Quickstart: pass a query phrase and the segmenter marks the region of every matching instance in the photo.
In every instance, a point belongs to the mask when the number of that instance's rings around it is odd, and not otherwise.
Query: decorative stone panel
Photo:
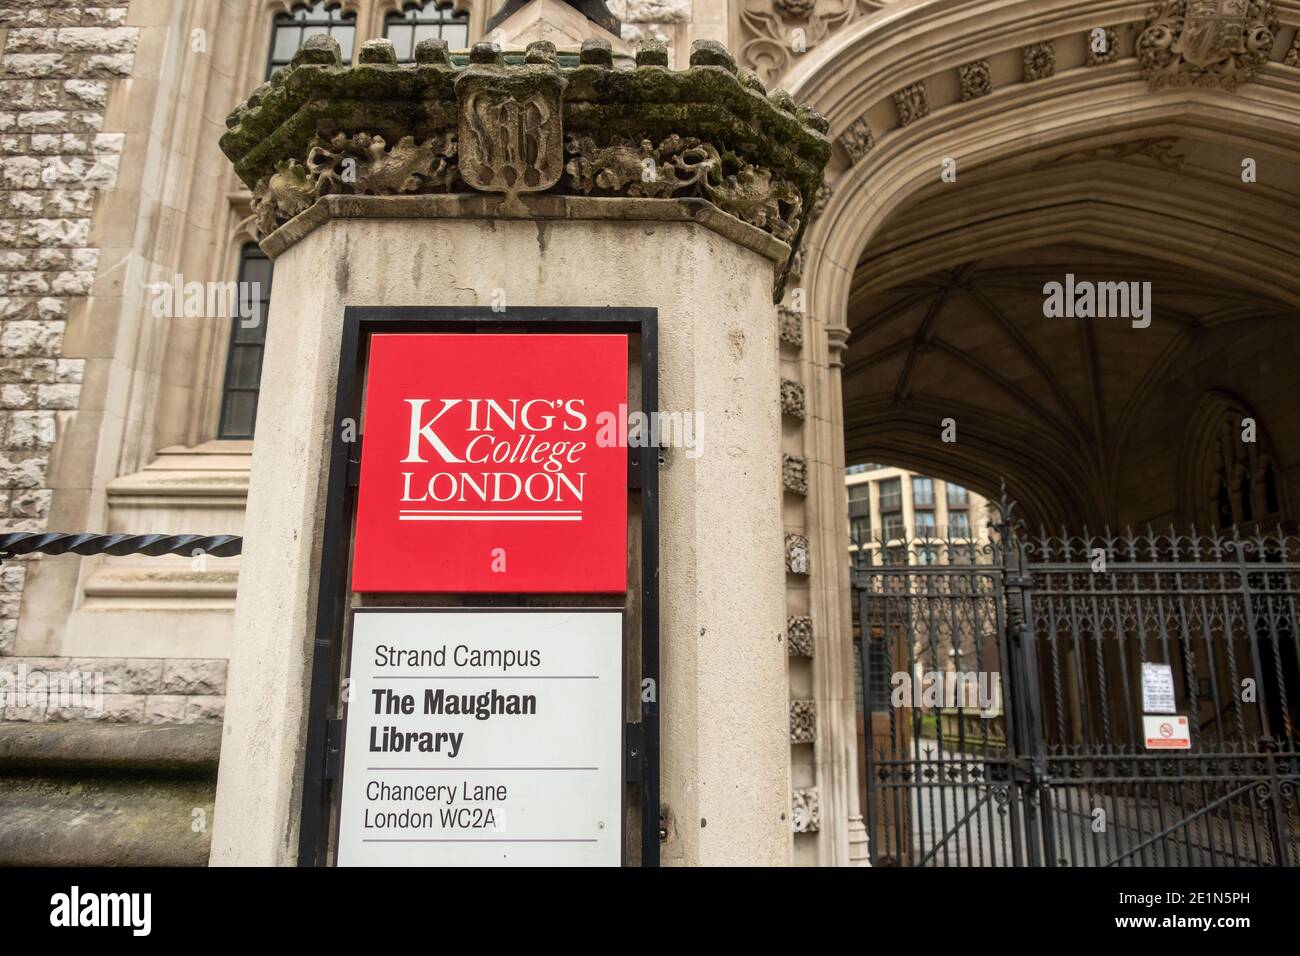
[[[1031,82],[1050,77],[1054,75],[1056,66],[1054,41],[1045,41],[1024,47],[1022,51],[1023,59],[1023,81]]]
[[[850,124],[839,137],[837,141],[849,157],[851,164],[855,165],[863,159],[874,146],[874,136],[864,115]]]
[[[893,94],[893,100],[902,126],[906,126],[928,115],[930,111],[930,105],[928,97],[928,90],[924,81],[918,81]]]
[[[958,67],[961,85],[961,98],[963,102],[970,101],[988,95],[992,92],[991,70],[990,63],[987,59],[983,59],[964,64]]]
[[[783,486],[785,490],[805,497],[808,492],[807,460],[802,456],[783,454],[782,469]]]
[[[820,818],[819,797],[817,788],[798,788],[791,791],[792,807],[791,816],[793,833],[812,833],[820,830]]]
[[[816,705],[814,700],[795,700],[790,703],[790,739],[792,744],[813,743],[816,739]]]
[[[815,649],[812,620],[810,616],[804,615],[790,615],[787,620],[787,641],[788,655],[792,657],[813,658]]]
[[[780,342],[799,348],[803,346],[803,318],[802,313],[781,305],[778,309],[778,317],[779,321],[778,332]]]
[[[1114,62],[1119,58],[1119,41],[1118,30],[1113,27],[1098,28],[1090,31],[1086,38],[1087,53],[1086,65],[1091,67]]]
[[[785,538],[786,568],[789,573],[800,575],[808,575],[810,571],[810,556],[808,539],[805,535],[796,533],[786,533]]]
[[[782,379],[780,397],[783,414],[803,420],[806,416],[805,390],[803,385],[790,379]]]

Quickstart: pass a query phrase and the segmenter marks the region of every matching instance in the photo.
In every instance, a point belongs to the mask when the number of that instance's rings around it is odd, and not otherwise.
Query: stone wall
[[[131,75],[139,29],[125,26],[126,5],[83,7],[56,0],[27,0],[0,10],[0,522],[9,531],[46,531],[51,493],[45,483],[51,450],[64,422],[78,407],[85,359],[61,357],[69,311],[83,307],[97,275],[98,250],[91,245],[91,219],[97,191],[110,189],[115,184],[124,135],[100,132],[111,82]],[[23,564],[10,562],[0,575],[0,655],[12,654],[25,574]]]
[[[219,723],[223,716],[227,661],[223,659],[140,658],[8,658],[0,662],[0,691],[10,688],[7,700],[0,696],[0,718],[7,722],[55,722],[87,720],[105,723]],[[81,694],[50,698],[44,689],[55,685],[59,675],[79,674]],[[21,686],[28,690],[21,698],[12,689]]]

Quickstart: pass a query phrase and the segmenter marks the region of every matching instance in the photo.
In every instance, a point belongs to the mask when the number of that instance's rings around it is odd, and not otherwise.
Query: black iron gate
[[[896,540],[857,544],[853,567],[855,638],[861,662],[866,816],[874,865],[1250,866],[1300,865],[1300,542],[1283,534],[1027,536],[1017,532],[1004,499],[1001,520],[988,540]]]

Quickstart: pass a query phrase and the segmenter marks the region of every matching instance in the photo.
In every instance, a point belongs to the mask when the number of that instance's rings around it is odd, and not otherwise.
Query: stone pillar
[[[651,306],[658,309],[660,409],[693,412],[702,423],[702,454],[695,459],[672,449],[661,472],[661,790],[671,823],[662,858],[669,864],[784,864],[790,853],[788,730],[781,500],[780,409],[773,288],[788,259],[804,194],[817,186],[807,169],[746,166],[728,187],[718,149],[732,149],[723,130],[693,126],[691,111],[675,103],[674,131],[710,134],[721,144],[669,139],[649,102],[612,104],[625,123],[643,108],[642,127],[654,146],[582,129],[579,113],[602,123],[595,71],[609,70],[608,50],[594,44],[562,69],[548,44],[530,44],[527,64],[507,67],[492,51],[477,47],[469,68],[453,67],[435,45],[416,68],[389,66],[381,43],[371,48],[355,71],[336,67],[326,38],[315,39],[275,89],[263,89],[233,116],[223,147],[250,186],[276,263],[249,497],[212,844],[213,864],[291,864],[295,861],[326,477],[343,309],[349,305],[488,305],[501,289],[509,306]],[[557,122],[541,139],[533,193],[502,185],[507,197],[464,191],[464,181],[493,192],[497,181],[481,162],[458,178],[447,170],[468,146],[422,126],[408,142],[392,135],[393,116],[372,83],[387,73],[427,77],[424,102],[441,90],[464,89],[458,78],[470,74],[478,92],[501,80],[502,99],[539,98]],[[823,120],[741,84],[726,52],[705,44],[694,69],[666,75],[689,96],[744,110],[755,132],[772,123],[817,158],[806,165],[820,177]],[[343,97],[358,73],[393,144],[356,131],[354,116],[344,139],[277,140],[284,152],[270,157],[261,148],[271,130],[288,131],[299,108],[319,111],[321,96]],[[544,149],[559,142],[559,104],[544,98],[567,84],[562,117],[572,145],[563,181]],[[358,181],[349,196],[321,186],[356,147]],[[640,69],[663,75],[660,50],[650,45],[627,74],[626,96],[636,99]],[[725,211],[740,179],[746,199]],[[385,162],[401,160],[403,176],[391,176]],[[394,96],[413,94],[406,82],[394,85]],[[641,179],[648,158],[658,179]]]

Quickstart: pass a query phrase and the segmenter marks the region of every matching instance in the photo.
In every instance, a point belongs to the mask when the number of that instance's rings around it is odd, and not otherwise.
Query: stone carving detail
[[[608,145],[599,146],[592,135],[570,136],[565,150],[571,157],[565,167],[571,188],[582,193],[622,194],[637,197],[666,198],[686,194],[708,199],[723,210],[790,243],[799,228],[802,198],[794,185],[765,169],[736,160],[726,163],[714,147],[699,140],[672,134],[655,145],[650,139],[614,138]]]
[[[781,407],[784,414],[800,419],[804,419],[806,415],[805,400],[805,391],[803,385],[790,379],[781,379]]]
[[[564,168],[561,125],[561,95],[565,82],[554,65],[550,71],[540,65],[526,75],[503,75],[490,67],[479,73],[472,67],[455,81],[459,105],[460,175],[468,185],[478,190],[506,193],[509,205],[516,203],[518,193],[542,191],[556,184]]]
[[[803,248],[801,247],[793,253],[790,262],[789,269],[789,273],[790,278],[798,279],[803,275],[805,263],[805,256]]]
[[[322,196],[334,194],[371,195],[446,192],[456,183],[457,138],[453,132],[447,131],[417,143],[412,136],[401,137],[390,149],[382,136],[367,133],[337,134],[327,142],[319,137],[308,151],[305,164],[286,159],[277,164],[276,171],[255,188],[251,205],[259,231],[265,234],[304,210]]]
[[[987,59],[983,59],[964,64],[958,67],[961,85],[961,98],[963,102],[970,101],[992,93],[991,70],[990,63]]]
[[[1291,46],[1285,55],[1282,61],[1284,65],[1292,67],[1300,68],[1300,30],[1298,30]]]
[[[798,19],[806,19],[813,11],[816,5],[816,0],[774,0],[774,4],[780,12],[791,18]]]
[[[812,658],[815,650],[811,617],[804,615],[802,616],[789,616],[787,622],[787,644],[789,656]]]
[[[808,491],[807,468],[807,462],[804,457],[786,454],[783,457],[783,485],[786,490],[801,495],[807,495]]]
[[[1054,75],[1056,66],[1054,41],[1045,41],[1040,43],[1032,44],[1022,49],[1023,61],[1023,81],[1031,82],[1050,77]]]
[[[806,575],[810,573],[810,559],[808,538],[804,535],[795,533],[786,533],[785,538],[786,566],[789,573],[800,575]]]
[[[1161,0],[1148,9],[1146,20],[1140,24],[1135,50],[1138,61],[1154,90],[1168,86],[1205,86],[1231,90],[1250,79],[1269,58],[1279,24],[1272,0]]]
[[[740,0],[740,62],[752,70],[766,83],[772,83],[788,70],[799,57],[847,25],[885,6],[887,0]]]
[[[865,117],[859,118],[849,125],[837,140],[849,157],[851,164],[855,165],[862,160],[874,146],[874,137]]]
[[[794,833],[812,833],[820,830],[820,814],[818,790],[814,788],[800,788],[792,790],[792,812],[791,816]]]
[[[779,323],[778,330],[780,342],[796,347],[801,349],[803,342],[803,331],[802,314],[785,306],[778,306],[778,313]]]
[[[829,182],[823,182],[818,188],[814,196],[814,200],[809,215],[810,220],[821,215],[824,211],[832,196],[834,190]]]
[[[1091,67],[1114,62],[1119,58],[1119,43],[1118,30],[1113,27],[1098,28],[1089,31],[1086,40],[1087,52],[1086,65]]]
[[[1147,157],[1166,169],[1180,172],[1186,158],[1179,148],[1180,144],[1178,137],[1157,137],[1100,146],[1084,150],[1066,153],[1039,163],[1038,168],[1069,162],[1103,159],[1112,160],[1126,160],[1137,157]]]
[[[717,41],[693,41],[688,70],[669,71],[665,44],[646,40],[635,51],[635,68],[606,83],[592,74],[614,69],[610,43],[592,37],[583,42],[576,67],[567,56],[562,68],[554,44],[539,39],[528,44],[521,63],[490,42],[475,43],[465,64],[449,57],[444,40],[426,39],[416,45],[414,65],[398,64],[390,41],[364,43],[356,67],[344,66],[337,39],[324,35],[308,38],[290,61],[229,114],[221,144],[241,181],[253,191],[254,218],[265,235],[330,194],[396,195],[478,190],[504,195],[503,214],[527,214],[522,193],[589,194],[699,198],[797,248],[830,150],[827,119],[781,90],[770,92]],[[773,300],[780,303],[789,272],[788,260],[774,282]],[[658,128],[670,114],[676,136]],[[575,73],[585,78],[576,90],[568,81]],[[640,117],[653,135],[637,135]]]
[[[816,708],[815,701],[809,700],[795,700],[790,703],[790,739],[792,744],[816,742]]]
[[[924,81],[918,81],[893,94],[893,100],[896,107],[901,125],[905,126],[928,115],[930,111],[930,105],[928,97],[928,90]]]

